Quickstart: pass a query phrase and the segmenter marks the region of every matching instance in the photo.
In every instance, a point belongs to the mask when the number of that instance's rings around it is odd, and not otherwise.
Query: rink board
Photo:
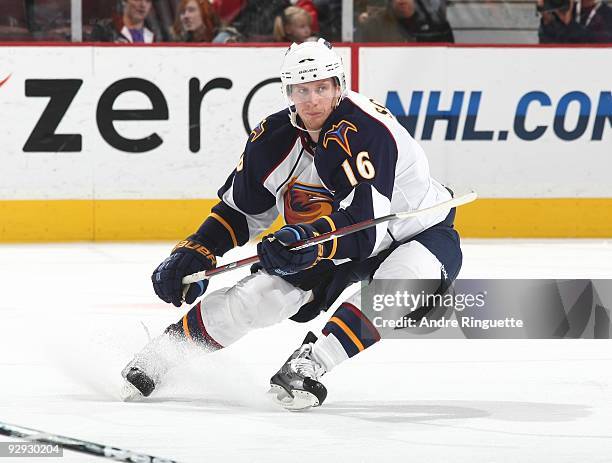
[[[11,242],[87,241],[114,241],[177,240],[192,233],[201,223],[217,200],[51,200],[45,201],[25,200],[0,202],[0,241]],[[474,237],[487,238],[504,236],[513,237],[558,238],[571,237],[595,237],[606,238],[612,235],[612,200],[607,198],[561,198],[531,199],[485,198],[461,208],[457,214],[456,227],[463,237]],[[281,223],[277,221],[272,228],[277,228]]]
[[[0,241],[142,240],[179,239],[199,225],[215,201],[216,191],[236,164],[251,128],[264,116],[285,107],[276,80],[284,47],[170,47],[0,46],[0,138],[3,148],[0,158]],[[459,192],[474,188],[483,199],[463,208],[456,219],[464,237],[612,237],[612,182],[607,181],[612,165],[612,94],[607,76],[612,74],[611,48],[544,48],[347,46],[338,48],[349,71],[348,82],[385,105],[411,131],[427,152],[433,176]]]

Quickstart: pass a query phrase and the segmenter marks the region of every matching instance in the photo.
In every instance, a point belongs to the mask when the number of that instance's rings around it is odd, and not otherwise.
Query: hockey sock
[[[208,350],[218,350],[224,347],[213,339],[208,333],[205,327],[202,319],[200,302],[197,302],[178,322],[167,327],[165,332],[174,337],[191,342]]]
[[[336,366],[349,358],[340,341],[336,338],[334,334],[327,334],[329,335],[320,337],[314,344],[312,354],[315,360],[316,360],[324,367],[326,372],[331,371]]]
[[[313,355],[325,368],[328,372],[340,363],[364,350],[380,340],[380,335],[368,318],[356,307],[346,301],[338,308],[322,330],[323,336],[316,341],[313,348]]]

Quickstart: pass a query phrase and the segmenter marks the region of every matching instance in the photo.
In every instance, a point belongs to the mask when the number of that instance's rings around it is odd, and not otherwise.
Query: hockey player
[[[154,290],[161,299],[178,307],[184,299],[190,305],[206,292],[207,280],[182,288],[183,276],[215,267],[217,257],[261,234],[281,213],[287,225],[262,240],[256,248],[261,262],[252,269],[252,274],[231,287],[214,291],[191,307],[183,318],[149,343],[122,371],[129,387],[146,397],[151,393],[167,371],[182,360],[184,346],[194,343],[209,351],[225,348],[253,329],[269,326],[287,318],[304,323],[328,308],[350,283],[375,279],[438,279],[444,288],[458,275],[462,258],[458,235],[453,226],[455,209],[421,215],[417,218],[390,222],[294,252],[286,247],[291,243],[367,219],[399,211],[425,208],[451,199],[451,192],[431,177],[424,151],[386,108],[363,95],[347,90],[342,62],[329,43],[322,39],[289,47],[281,69],[282,90],[289,107],[264,119],[251,133],[237,166],[219,191],[220,200],[197,232],[177,244],[152,275]],[[327,393],[319,379],[339,364],[377,342],[381,336],[360,309],[359,291],[341,304],[324,327],[321,337],[309,332],[302,344],[271,379],[272,398],[287,409],[304,409],[323,404]]]

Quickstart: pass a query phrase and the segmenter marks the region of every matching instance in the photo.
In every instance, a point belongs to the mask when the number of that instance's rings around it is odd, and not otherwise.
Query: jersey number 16
[[[375,169],[373,165],[370,161],[369,154],[367,151],[361,151],[356,157],[355,163],[359,176],[366,180],[371,180],[375,175]],[[348,159],[346,159],[342,164],[343,169],[351,186],[357,186],[358,181]]]

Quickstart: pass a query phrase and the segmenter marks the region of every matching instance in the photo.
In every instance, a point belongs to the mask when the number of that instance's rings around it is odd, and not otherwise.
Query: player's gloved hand
[[[156,268],[151,277],[155,293],[165,302],[171,303],[177,307],[181,307],[183,296],[183,289],[182,278],[187,275],[216,267],[216,258],[206,247],[199,242],[196,235],[192,235],[176,245],[171,254]],[[208,280],[203,280],[189,285],[185,297],[185,303],[191,304],[204,293],[208,285]]]
[[[285,226],[272,235],[265,236],[257,246],[257,251],[260,262],[263,267],[268,273],[282,276],[293,274],[313,266],[320,260],[323,250],[321,245],[316,245],[297,250],[291,250],[286,247],[300,240],[307,239],[319,234],[311,224],[295,224]]]

